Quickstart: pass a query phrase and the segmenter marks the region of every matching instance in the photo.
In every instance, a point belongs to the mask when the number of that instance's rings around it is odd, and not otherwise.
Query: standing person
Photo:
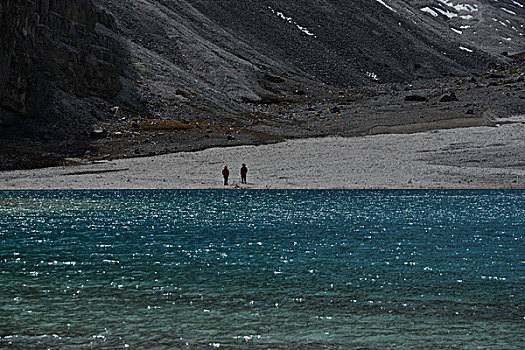
[[[240,171],[241,175],[241,183],[247,184],[246,179],[246,178],[248,170],[249,169],[245,166],[247,165],[243,163]]]
[[[229,171],[227,166],[224,166],[224,170],[223,168],[222,173],[224,180],[224,185],[228,185],[228,181]]]

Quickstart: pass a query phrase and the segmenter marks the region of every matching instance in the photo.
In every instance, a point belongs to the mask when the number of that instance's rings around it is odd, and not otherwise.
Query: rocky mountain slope
[[[266,142],[284,137],[311,136],[329,134],[358,134],[378,125],[368,112],[356,123],[349,115],[365,105],[373,106],[382,124],[414,123],[421,113],[434,120],[456,117],[464,112],[446,113],[435,105],[416,112],[407,110],[404,104],[385,110],[385,104],[404,100],[408,88],[440,95],[452,89],[480,88],[463,98],[470,101],[469,115],[477,117],[486,112],[515,113],[520,111],[512,101],[521,97],[521,63],[506,71],[512,60],[508,57],[525,50],[523,37],[525,11],[520,0],[379,0],[267,1],[131,0],[32,0],[16,1],[0,0],[0,158],[3,168],[53,164],[66,156],[97,157],[120,157],[194,149],[217,145]],[[491,102],[492,109],[482,104],[496,87],[490,80],[473,86],[469,77],[498,67],[501,80],[516,79],[509,98]],[[324,109],[326,121],[315,122]],[[459,86],[455,77],[463,77]]]

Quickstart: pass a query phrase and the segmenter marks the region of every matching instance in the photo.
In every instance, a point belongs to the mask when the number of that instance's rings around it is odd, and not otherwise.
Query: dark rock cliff
[[[119,75],[122,69],[122,59],[119,44],[107,33],[113,24],[111,15],[101,10],[97,10],[90,0],[0,0],[0,125],[21,118],[40,118],[49,113],[53,114],[59,103],[56,94],[67,94],[77,97],[89,96],[110,97],[118,94],[120,87]]]

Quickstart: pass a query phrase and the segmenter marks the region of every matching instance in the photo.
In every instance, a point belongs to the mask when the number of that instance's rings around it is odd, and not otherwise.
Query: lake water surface
[[[395,191],[351,190],[303,191],[299,190],[243,191],[0,191],[0,348],[12,349],[157,348],[225,348],[318,349],[322,348],[411,349],[524,349],[525,344],[525,191]]]

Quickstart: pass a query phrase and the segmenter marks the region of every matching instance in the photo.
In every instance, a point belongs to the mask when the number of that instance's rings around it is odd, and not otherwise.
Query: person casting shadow
[[[228,185],[228,183],[229,171],[227,166],[224,166],[224,170],[223,168],[222,173],[224,180],[224,185]]]
[[[243,163],[240,171],[241,175],[241,183],[245,184],[247,183],[246,179],[248,170],[246,166],[247,165]]]

